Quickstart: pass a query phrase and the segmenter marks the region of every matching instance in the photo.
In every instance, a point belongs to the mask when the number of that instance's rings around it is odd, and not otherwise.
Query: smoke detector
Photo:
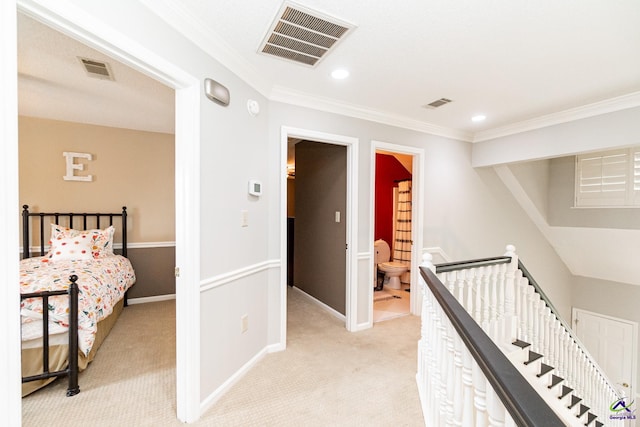
[[[95,78],[106,80],[114,80],[110,65],[105,62],[94,60],[88,58],[78,57],[84,68],[88,76]]]
[[[342,20],[301,6],[291,2],[284,2],[282,6],[259,47],[258,52],[264,54],[291,61],[308,66],[313,67],[331,51],[335,48],[338,44],[355,26]]]

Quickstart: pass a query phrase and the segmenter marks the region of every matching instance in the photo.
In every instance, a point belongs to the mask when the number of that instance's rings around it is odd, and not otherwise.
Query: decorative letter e
[[[84,158],[90,161],[92,160],[92,155],[87,153],[63,152],[63,155],[66,159],[66,175],[62,178],[67,181],[92,181],[92,175],[82,176],[78,176],[74,174],[75,170],[81,171],[85,169],[83,164],[74,163],[74,158]]]

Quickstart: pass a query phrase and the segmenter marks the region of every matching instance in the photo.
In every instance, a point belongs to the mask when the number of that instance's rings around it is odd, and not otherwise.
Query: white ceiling
[[[313,68],[258,54],[257,49],[281,6],[283,0],[226,1],[222,0],[139,0],[218,59],[270,99],[335,111],[476,142],[508,128],[515,132],[522,123],[542,118],[621,96],[626,107],[640,103],[640,0],[491,0],[407,0],[391,2],[364,0],[298,0],[300,5],[357,25],[335,50]],[[173,92],[140,74],[23,16],[19,20],[20,113],[87,122],[101,121],[108,125],[163,131],[173,130]],[[116,83],[87,78],[76,57],[82,55],[110,61],[116,77]],[[328,75],[336,67],[348,68],[351,74],[347,80],[335,81]],[[423,105],[445,96],[454,101],[436,110],[424,109]],[[471,123],[471,116],[481,113],[488,117],[484,124]],[[616,101],[605,104],[615,109]]]
[[[167,133],[174,133],[174,91],[141,73],[121,63],[22,14],[18,14],[18,78],[19,114],[50,119]],[[103,80],[88,76],[78,57],[82,57],[109,63],[115,80]]]

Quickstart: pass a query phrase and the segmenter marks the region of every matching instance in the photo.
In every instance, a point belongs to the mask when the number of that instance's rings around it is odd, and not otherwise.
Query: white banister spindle
[[[445,404],[443,410],[443,418],[447,426],[452,426],[453,420],[454,392],[454,342],[453,335],[457,333],[450,321],[446,321],[446,326],[445,349],[444,354],[446,366],[445,376],[443,381],[444,389],[444,396]]]
[[[486,398],[486,379],[479,365],[474,360],[472,373],[473,377],[474,402],[475,414],[475,427],[487,427]]]
[[[509,316],[515,313],[508,313],[505,305],[506,297],[507,299],[505,286],[506,282],[505,278],[506,272],[506,264],[500,264],[493,270],[497,273],[498,293],[498,301],[497,306],[499,315]],[[513,291],[511,288],[510,296],[513,304]]]
[[[473,357],[470,352],[465,346],[462,353],[463,359],[462,373],[463,387],[462,416],[462,426],[473,426],[475,422],[474,419],[474,402],[473,379]]]
[[[483,311],[483,303],[482,299],[484,282],[483,284],[483,277],[484,267],[479,268],[475,269],[475,282],[474,280],[475,288],[475,301],[474,306],[475,310],[474,313],[474,318],[479,325],[482,325],[483,321],[482,315]]]
[[[454,334],[454,355],[453,359],[454,363],[454,369],[453,373],[454,381],[454,401],[452,418],[453,422],[452,425],[457,426],[462,426],[463,410],[461,403],[463,402],[464,394],[463,369],[463,351],[464,344],[458,334]]]
[[[458,294],[457,299],[460,304],[464,307],[465,305],[465,279],[466,271],[462,270],[457,272],[457,280]]]
[[[518,257],[515,252],[516,248],[512,245],[507,245],[505,256],[511,256],[511,261],[506,268],[505,277],[505,314],[509,316],[517,314],[515,304],[514,298],[516,298],[515,291],[516,293],[516,272],[519,271],[518,266]]]
[[[491,275],[491,265],[484,268],[482,278],[483,276],[483,306],[482,319],[484,323],[489,323],[491,319],[491,309],[496,306],[492,304],[495,302],[490,298],[491,293],[491,281],[490,283]]]
[[[506,410],[504,406],[500,401],[497,395],[490,384],[487,379],[485,387],[486,389],[487,420],[490,427],[504,427],[504,425]]]
[[[497,320],[502,317],[504,311],[500,309],[499,300],[498,294],[499,294],[498,274],[499,266],[489,266],[490,277],[488,279],[491,286],[491,299],[490,306],[491,310],[490,315],[490,320]]]

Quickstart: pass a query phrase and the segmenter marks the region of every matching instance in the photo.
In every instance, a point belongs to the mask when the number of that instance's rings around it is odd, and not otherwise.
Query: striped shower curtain
[[[398,182],[398,198],[396,208],[396,220],[395,233],[393,247],[393,261],[400,262],[410,266],[411,262],[412,230],[411,220],[412,216],[412,207],[411,192],[412,180],[406,180]],[[401,276],[401,281],[405,283],[409,283],[409,273],[407,272]]]

